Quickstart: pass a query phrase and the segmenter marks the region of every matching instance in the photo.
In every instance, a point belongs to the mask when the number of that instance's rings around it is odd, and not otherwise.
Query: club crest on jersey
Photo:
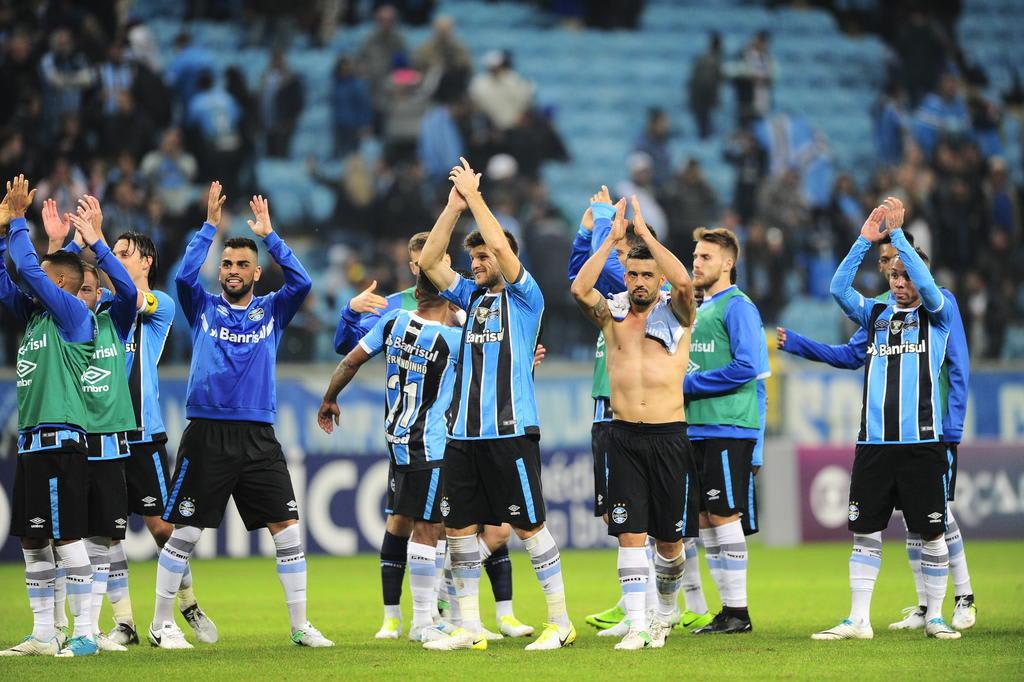
[[[450,506],[447,497],[443,497],[440,503],[440,511],[443,517],[447,517],[450,512]]]
[[[860,513],[859,506],[856,502],[850,502],[848,509],[848,517],[849,521],[856,521],[859,517]]]
[[[617,505],[613,507],[611,514],[612,521],[617,524],[624,524],[628,517],[627,509],[622,505]]]
[[[497,308],[493,309],[486,308],[482,306],[478,306],[474,312],[474,317],[477,323],[481,325],[485,324],[488,319],[498,316],[501,310]]]
[[[254,322],[257,322],[263,319],[265,315],[265,310],[261,307],[256,307],[252,309],[247,313],[248,319]]]
[[[193,516],[196,510],[194,502],[190,499],[183,499],[178,506],[178,511],[180,515],[187,518]]]
[[[890,329],[891,333],[895,334],[899,334],[903,331],[904,322],[903,320],[891,320],[890,325]]]

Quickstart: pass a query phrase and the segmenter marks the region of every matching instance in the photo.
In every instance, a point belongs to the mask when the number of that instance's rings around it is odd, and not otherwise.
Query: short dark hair
[[[915,240],[912,233],[905,230],[902,232],[912,247],[915,245]],[[887,232],[883,238],[880,243],[883,244],[891,244],[892,242],[891,232]]]
[[[151,258],[152,263],[150,269],[147,279],[150,286],[152,286],[154,281],[157,268],[158,255],[154,242],[148,235],[134,231],[128,231],[122,233],[115,238],[114,244],[122,240],[127,241],[130,247],[134,247],[138,252],[140,256]]]
[[[646,260],[652,260],[654,259],[652,254],[648,247],[643,243],[632,245],[627,255],[627,260],[631,259]]]
[[[923,260],[926,265],[930,265],[930,260],[928,256],[923,249],[919,248],[920,247],[915,247],[915,251],[919,257]]]
[[[430,234],[430,231],[423,231],[415,234],[411,237],[408,243],[408,250],[410,255],[414,252],[421,252],[423,249]]]
[[[233,237],[224,241],[224,248],[247,248],[257,253],[259,253],[257,245],[253,239],[245,237]]]
[[[421,302],[431,303],[439,301],[442,298],[438,289],[422,269],[417,277],[416,286],[416,290],[417,300]]]
[[[84,279],[84,273],[88,272],[97,278],[97,283],[99,283],[99,273],[97,267],[91,263],[85,261],[80,259],[81,264],[83,269],[83,281]]]
[[[464,247],[466,251],[482,246],[486,246],[486,243],[480,231],[476,230],[467,235],[464,241]],[[503,230],[504,233],[514,254],[518,256],[519,252],[518,242],[514,236],[507,230]]]
[[[631,247],[644,244],[643,239],[636,235],[634,226],[631,224],[627,226],[626,237],[626,242]],[[657,240],[657,233],[655,229],[648,225],[648,230],[653,237]]]
[[[734,261],[734,265],[738,261],[740,249],[739,245],[739,241],[736,235],[733,231],[726,228],[720,228],[710,229],[702,227],[698,227],[693,231],[692,236],[695,242],[706,242],[713,243],[730,252]]]
[[[62,250],[58,250],[47,254],[40,259],[40,263],[49,262],[56,266],[69,269],[80,278],[84,278],[84,269],[83,262],[77,254]]]

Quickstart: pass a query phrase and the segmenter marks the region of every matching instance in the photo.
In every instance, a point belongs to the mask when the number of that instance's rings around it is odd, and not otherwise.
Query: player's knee
[[[295,519],[288,519],[283,521],[267,523],[266,526],[272,535],[275,535],[293,525],[297,525],[298,521]]]
[[[21,540],[21,545],[23,549],[30,550],[35,550],[42,549],[48,545],[50,541],[48,539],[42,538],[23,537]],[[58,542],[57,544],[62,544]]]
[[[646,533],[621,533],[617,535],[620,548],[631,548],[646,547],[647,543],[647,537]]]
[[[441,534],[441,528],[439,524],[433,523],[427,521],[417,520],[414,525],[411,536],[411,540],[416,543],[431,545],[435,545],[439,539]]]
[[[520,540],[524,540],[540,532],[544,527],[544,523],[522,526],[513,526],[512,528]],[[509,536],[506,530],[505,538],[507,542]]]
[[[945,533],[939,532],[940,533],[924,534],[922,532],[921,536],[924,541],[928,542],[943,538]]]
[[[388,516],[386,523],[386,531],[391,534],[402,537],[408,537],[414,532],[414,528],[416,524],[416,520],[411,517],[402,515],[393,514]]]
[[[658,540],[656,543],[656,552],[664,559],[670,561],[675,559],[683,552],[683,543],[681,540],[673,542],[666,542]]]
[[[508,523],[496,526],[492,525],[486,525],[482,526],[481,535],[487,545],[492,551],[506,544],[511,536],[512,528]]]

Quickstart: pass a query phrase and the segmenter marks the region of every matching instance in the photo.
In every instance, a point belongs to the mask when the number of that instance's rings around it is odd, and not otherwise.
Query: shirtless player
[[[614,648],[624,650],[662,647],[670,630],[683,570],[682,538],[697,535],[698,489],[691,448],[687,437],[681,386],[688,363],[691,325],[695,314],[692,282],[682,263],[650,233],[633,196],[634,230],[643,243],[632,248],[627,256],[625,278],[627,291],[605,300],[593,287],[615,244],[625,238],[625,221],[617,218],[608,237],[582,268],[570,289],[580,306],[604,334],[614,416],[609,433],[607,506],[610,534],[619,537],[618,572],[630,629]],[[648,577],[646,542],[648,533],[656,539],[655,566],[659,599],[658,610],[649,624],[645,608],[645,590]],[[666,279],[672,287],[671,293],[660,291]]]

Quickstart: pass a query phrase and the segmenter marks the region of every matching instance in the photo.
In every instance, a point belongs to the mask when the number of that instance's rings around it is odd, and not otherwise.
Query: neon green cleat
[[[585,618],[586,623],[599,630],[605,630],[617,624],[623,620],[625,616],[625,611],[617,605],[607,610],[602,612],[589,615]]]
[[[504,615],[499,620],[499,629],[502,634],[508,637],[525,637],[533,635],[534,631],[533,627],[525,624],[520,621],[513,615]]]
[[[709,612],[702,614],[698,614],[692,611],[688,610],[681,614],[680,621],[674,626],[678,629],[694,630],[708,625],[713,619],[714,615]]]

